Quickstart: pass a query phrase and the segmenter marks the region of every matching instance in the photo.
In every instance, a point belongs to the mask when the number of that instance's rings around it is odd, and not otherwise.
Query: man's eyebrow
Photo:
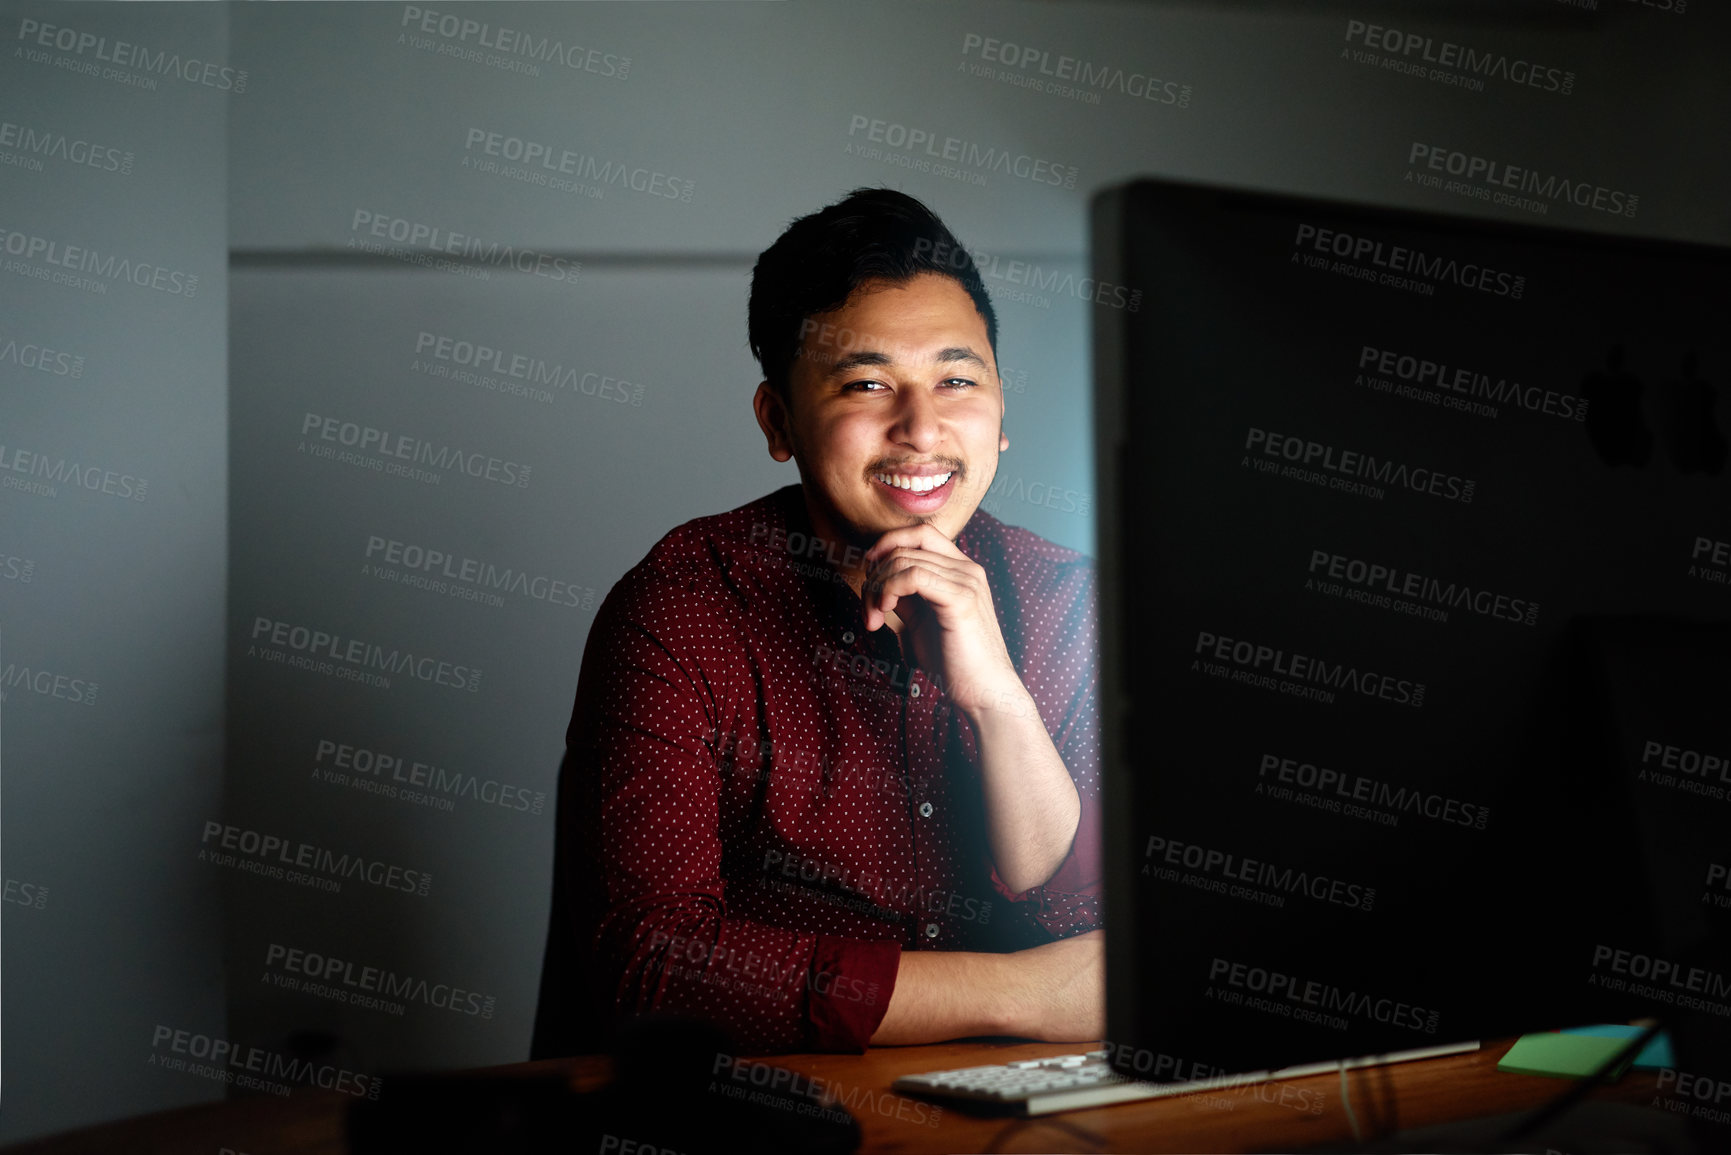
[[[894,360],[889,354],[875,351],[859,351],[835,359],[825,376],[836,376],[863,366],[883,366],[893,364]],[[951,346],[938,351],[933,358],[933,364],[945,364],[964,362],[976,365],[983,370],[989,370],[989,364],[969,347]]]
[[[871,351],[860,351],[841,356],[834,361],[825,376],[835,376],[863,366],[882,366],[892,364],[894,360],[886,353]]]
[[[968,362],[976,365],[983,369],[990,369],[985,360],[968,347],[949,347],[942,350],[935,356],[934,361],[939,364],[959,362]]]

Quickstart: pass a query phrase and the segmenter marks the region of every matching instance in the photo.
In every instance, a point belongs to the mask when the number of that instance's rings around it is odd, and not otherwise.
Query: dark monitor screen
[[[1698,823],[1665,828],[1681,879],[1731,859],[1713,840],[1731,827],[1731,696],[1627,739],[1630,762],[1610,755],[1608,681],[1582,676],[1591,625],[1608,618],[1662,618],[1679,630],[1731,619],[1731,484],[1726,473],[1731,344],[1731,260],[1711,248],[1144,181],[1098,197],[1092,226],[1097,277],[1141,291],[1139,310],[1096,310],[1096,411],[1108,815],[1108,1019],[1119,1069],[1164,1079],[1380,1053],[1592,1021],[1654,1007],[1603,981],[1664,946],[1665,919],[1638,814],[1680,804]]]

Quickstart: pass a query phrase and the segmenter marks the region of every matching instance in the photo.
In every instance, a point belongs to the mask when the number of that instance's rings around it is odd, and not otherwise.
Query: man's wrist
[[[987,1021],[985,1025],[988,1034],[1002,1036],[1018,1036],[1024,1034],[1025,1010],[1017,993],[1019,972],[1022,962],[1018,952],[986,955],[991,962],[991,972],[984,987],[988,992],[986,1011]]]
[[[873,1045],[899,1045],[934,1042],[974,1036],[1020,1034],[1027,1017],[1024,1002],[1018,991],[1021,981],[1021,961],[1012,953],[903,950],[899,955],[896,980],[886,1010],[871,1038]]]

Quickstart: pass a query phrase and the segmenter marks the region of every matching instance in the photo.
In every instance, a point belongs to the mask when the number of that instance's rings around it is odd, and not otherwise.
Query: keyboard
[[[1029,1116],[1195,1091],[1221,1085],[1218,1080],[1198,1084],[1141,1082],[1121,1075],[1111,1069],[1105,1049],[1092,1052],[899,1077],[892,1085],[894,1091],[916,1093],[922,1096],[969,1100],[1012,1107]],[[1258,1076],[1240,1077],[1233,1082],[1247,1082],[1268,1077],[1264,1072]]]
[[[1027,1116],[1260,1083],[1273,1079],[1295,1079],[1335,1071],[1431,1058],[1478,1050],[1477,1040],[1379,1055],[1213,1077],[1190,1082],[1149,1083],[1132,1079],[1111,1070],[1105,1050],[903,1076],[895,1080],[891,1089],[924,1097],[972,1101],[1012,1108]]]

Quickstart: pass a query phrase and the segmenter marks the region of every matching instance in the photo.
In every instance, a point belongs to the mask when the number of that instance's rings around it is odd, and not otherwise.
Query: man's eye
[[[843,391],[880,391],[888,388],[883,383],[875,380],[866,379],[848,382],[842,386]],[[940,384],[948,386],[959,386],[965,388],[977,388],[977,383],[971,379],[956,377],[943,380]]]

